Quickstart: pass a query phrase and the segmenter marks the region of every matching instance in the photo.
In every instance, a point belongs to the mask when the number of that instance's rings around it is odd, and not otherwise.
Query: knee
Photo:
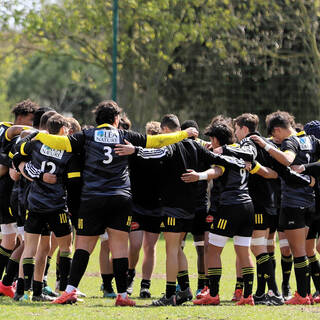
[[[289,256],[291,255],[291,251],[289,247],[287,246],[280,248],[281,254],[284,256]]]

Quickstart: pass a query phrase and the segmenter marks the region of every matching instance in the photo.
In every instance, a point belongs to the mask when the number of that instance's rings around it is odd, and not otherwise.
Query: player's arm
[[[13,125],[7,129],[5,133],[5,137],[7,141],[11,141],[15,136],[20,135],[22,131],[27,130],[29,131],[34,130],[32,127],[19,125]]]
[[[9,171],[10,178],[14,181],[18,181],[20,179],[20,175],[22,175],[14,169],[12,168],[10,168]]]
[[[215,154],[216,153],[225,155],[235,157],[239,159],[243,159],[243,160],[251,162],[253,161],[255,157],[255,153],[254,153],[252,148],[247,146],[239,147],[224,145],[225,146],[214,149]]]
[[[126,144],[117,144],[115,147],[114,152],[118,155],[123,156],[127,156],[135,154],[137,156],[146,159],[155,159],[162,158],[166,156],[170,153],[171,154],[169,151],[170,149],[166,147],[164,147],[157,149],[152,149],[144,148],[137,146],[135,146],[126,140],[124,140]]]
[[[34,164],[30,161],[26,162],[21,162],[19,165],[19,170],[24,177],[29,181],[40,180],[46,183],[51,184],[56,184],[57,182],[57,176],[54,174],[42,172],[41,169],[40,169],[33,165]]]
[[[320,163],[319,161],[311,163],[300,165],[294,165],[290,167],[296,172],[299,173],[303,173],[309,175],[311,175],[315,177],[319,177],[320,175]]]
[[[257,174],[267,179],[277,179],[278,177],[278,173],[272,169],[268,167],[266,167],[260,164],[259,162],[255,161],[253,162],[252,168],[249,172],[251,173],[249,174]]]
[[[143,135],[137,132],[131,131],[124,131],[124,138],[131,143],[136,146],[140,146],[144,148],[159,148],[176,143],[185,139],[189,137],[198,136],[198,131],[194,128],[191,127],[184,130],[172,133],[155,135]]]
[[[224,172],[225,168],[221,166],[213,166],[213,167],[203,172],[197,172],[191,169],[187,169],[187,173],[182,174],[181,179],[186,183],[196,182],[198,181],[205,180],[210,181],[208,180],[216,179],[221,176]]]
[[[0,178],[5,175],[7,174],[9,169],[8,166],[1,164],[0,165]]]
[[[294,160],[296,156],[297,151],[296,148],[290,140],[285,139],[282,144],[281,146],[281,150],[275,148],[272,144],[268,143],[260,137],[255,135],[249,137],[254,141],[262,148],[266,150],[269,154],[272,157],[280,163],[286,166],[289,166]]]
[[[49,133],[40,132],[36,135],[34,139],[39,141],[53,149],[64,150],[68,152],[79,153],[81,153],[83,147],[85,142],[85,137],[83,131],[81,131],[72,135],[66,136],[62,136],[47,134]]]

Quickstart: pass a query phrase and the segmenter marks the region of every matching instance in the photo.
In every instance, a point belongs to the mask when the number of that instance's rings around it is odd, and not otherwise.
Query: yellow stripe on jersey
[[[298,136],[306,135],[306,132],[302,130],[302,131],[299,132],[295,135]]]
[[[7,141],[11,141],[11,140],[8,136],[8,130],[6,130],[5,133],[5,138]]]
[[[254,165],[254,169],[253,167],[250,171],[249,170],[250,174],[254,174],[258,172],[261,167],[261,164],[258,162],[256,162],[255,167]]]
[[[11,151],[10,151],[8,155],[10,159],[12,159],[14,155]]]
[[[26,156],[27,156],[27,155],[24,150],[24,148],[26,144],[26,142],[23,142],[20,147],[20,151],[21,155]]]
[[[81,173],[79,172],[69,172],[67,175],[69,179],[72,178],[74,178],[81,177]]]
[[[40,132],[35,136],[35,140],[39,140],[39,141],[53,149],[62,150],[64,150],[68,152],[72,152],[72,147],[69,138],[66,136],[61,136],[48,134],[43,132]]]
[[[161,148],[161,147],[176,143],[188,137],[188,135],[186,131],[181,131],[177,132],[165,134],[155,135],[147,135],[146,148]]]

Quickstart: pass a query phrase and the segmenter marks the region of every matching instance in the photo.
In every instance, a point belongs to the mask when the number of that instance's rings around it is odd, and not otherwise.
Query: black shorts
[[[185,232],[191,232],[192,230],[193,221],[193,217],[184,210],[179,208],[166,207],[162,207],[161,210],[162,217],[161,230],[163,232],[172,232],[176,233]]]
[[[10,224],[16,222],[16,218],[14,215],[12,210],[10,206],[10,199],[8,199],[1,197],[0,200],[0,224]]]
[[[271,224],[270,218],[270,214],[269,213],[268,214],[266,209],[260,206],[254,206],[254,230],[265,230],[269,228]]]
[[[318,220],[313,220],[309,227],[309,228],[306,240],[307,239],[308,240],[313,239],[317,239],[320,233],[320,219],[316,219]]]
[[[213,230],[210,230],[210,232],[223,236],[230,237],[236,236],[251,237],[254,229],[254,211],[253,204],[251,202],[243,204],[226,206],[224,205],[219,207],[216,215],[213,221]]]
[[[204,235],[205,231],[208,231],[208,226],[206,222],[207,215],[208,215],[206,207],[200,207],[202,208],[197,208],[195,212],[195,218],[193,219],[192,234],[195,235]]]
[[[29,212],[26,216],[25,226],[24,228],[27,233],[46,235],[50,235],[50,230],[53,231],[56,237],[62,237],[67,235],[71,233],[72,229],[71,228],[71,222],[68,214],[61,210],[56,212],[41,214],[33,212]]]
[[[289,207],[285,207],[281,209],[279,221],[279,226],[284,230],[290,230],[303,228],[310,225],[315,212],[315,207],[303,208],[304,207],[294,208]]]
[[[97,236],[105,233],[106,227],[121,231],[129,232],[132,219],[132,203],[131,198],[118,195],[91,199],[87,201],[81,201],[78,217],[78,221],[76,225],[77,233],[78,235],[91,236]]]
[[[160,234],[160,228],[162,220],[161,215],[161,210],[160,208],[152,209],[146,209],[138,205],[134,204],[133,203],[132,214],[132,220],[130,232],[142,230],[147,232]]]

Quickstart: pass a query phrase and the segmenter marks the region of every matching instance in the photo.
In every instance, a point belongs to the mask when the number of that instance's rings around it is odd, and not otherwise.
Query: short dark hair
[[[42,129],[47,129],[47,123],[49,118],[58,113],[54,110],[51,110],[46,112],[41,116],[40,121],[39,128]]]
[[[320,121],[318,120],[314,120],[308,123],[304,126],[304,131],[305,131],[307,135],[313,135],[318,139],[320,139]]]
[[[168,114],[164,115],[160,123],[161,128],[167,127],[171,130],[175,130],[180,129],[180,124],[179,120],[177,116],[173,114]]]
[[[37,109],[39,108],[38,104],[37,104],[29,99],[21,101],[17,104],[16,105],[11,111],[15,116],[16,119],[19,115],[25,116],[31,113],[32,114],[34,114]]]
[[[54,110],[53,108],[49,107],[39,107],[35,112],[34,114],[33,125],[34,128],[39,128],[40,124],[40,120],[42,116],[45,112]]]
[[[104,124],[102,123],[112,124],[114,123],[116,116],[120,115],[122,111],[122,110],[115,101],[111,100],[107,100],[100,102],[97,107],[94,108],[93,112],[95,116],[95,120],[97,125]]]
[[[234,119],[234,124],[237,124],[241,129],[244,125],[245,126],[249,129],[249,132],[254,132],[257,130],[259,122],[259,117],[255,114],[247,113],[245,113],[241,115]]]
[[[213,124],[211,124],[206,128],[204,133],[208,136],[213,138],[216,137],[222,147],[222,145],[230,144],[234,143],[235,140],[233,128],[230,126],[225,122],[216,122]]]
[[[199,127],[196,121],[194,120],[185,120],[181,125],[181,130],[184,130],[188,128],[192,127],[196,128],[199,133]]]
[[[278,111],[272,113],[266,116],[266,123],[268,135],[271,135],[275,127],[278,127],[286,129],[290,128],[295,126],[294,117],[294,116],[287,112],[278,110]]]
[[[58,134],[61,128],[64,126],[68,127],[69,125],[69,124],[66,118],[60,114],[57,113],[57,114],[52,115],[48,120],[46,126],[47,124],[47,129],[50,134]]]
[[[119,125],[119,129],[129,130],[130,129],[132,125],[130,120],[127,116],[126,113],[122,113],[120,118]]]

